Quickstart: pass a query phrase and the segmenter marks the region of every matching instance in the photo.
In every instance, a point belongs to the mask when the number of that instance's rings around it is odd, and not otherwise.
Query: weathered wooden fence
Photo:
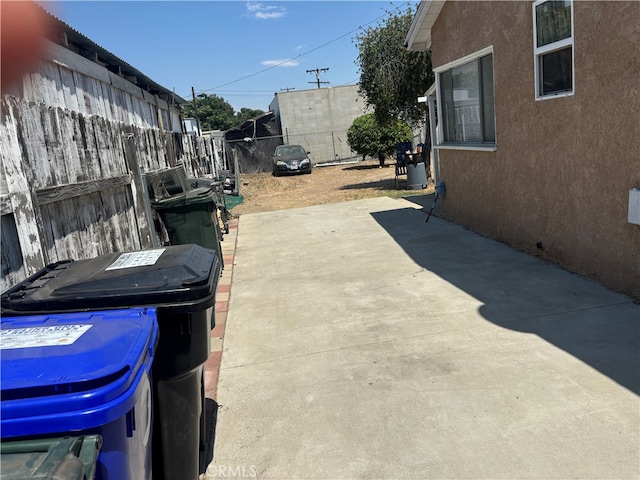
[[[220,156],[221,145],[211,139],[196,138],[176,132],[165,133],[161,128],[136,125],[46,104],[6,96],[1,101],[0,138],[0,153],[2,164],[0,175],[1,248],[2,256],[0,290],[4,291],[49,263],[65,259],[84,259],[107,253],[154,247],[159,241],[155,229],[143,176],[145,172],[163,169],[182,164],[188,176],[212,176],[222,163]]]

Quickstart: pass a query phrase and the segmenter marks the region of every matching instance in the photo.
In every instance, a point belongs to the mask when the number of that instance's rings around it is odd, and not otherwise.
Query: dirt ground
[[[396,198],[414,195],[422,195],[433,192],[433,184],[424,190],[406,190],[406,175],[399,177],[398,188],[395,187],[395,163],[388,161],[386,167],[380,168],[378,160],[367,160],[355,164],[315,167],[310,175],[306,174],[275,177],[270,173],[248,174],[241,174],[239,191],[243,198],[243,202],[231,208],[233,216],[295,208],[384,196]]]

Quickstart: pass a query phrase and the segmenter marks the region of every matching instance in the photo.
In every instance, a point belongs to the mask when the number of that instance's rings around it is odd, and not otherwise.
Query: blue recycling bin
[[[100,435],[103,442],[96,461],[95,478],[99,480],[150,480],[152,476],[152,417],[151,370],[159,335],[156,311],[152,308],[131,308],[99,311],[33,315],[14,317],[3,316],[0,321],[0,387],[1,391],[0,414],[0,441],[4,443],[67,436]]]

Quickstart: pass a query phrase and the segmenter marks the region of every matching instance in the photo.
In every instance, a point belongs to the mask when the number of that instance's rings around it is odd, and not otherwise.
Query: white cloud
[[[262,3],[258,2],[248,1],[246,4],[247,14],[248,16],[260,19],[275,19],[280,18],[285,16],[287,12],[285,8],[280,6],[270,5],[266,5]]]
[[[299,65],[299,61],[290,59],[291,60],[280,60],[276,59],[274,60],[265,60],[261,62],[261,65],[269,67],[273,66],[286,67],[294,67]]]

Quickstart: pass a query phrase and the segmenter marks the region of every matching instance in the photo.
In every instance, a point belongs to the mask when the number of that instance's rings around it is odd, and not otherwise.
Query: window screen
[[[439,73],[441,102],[443,106],[444,142],[453,143],[473,143],[477,144],[495,142],[495,120],[493,70],[493,56],[490,54]]]

